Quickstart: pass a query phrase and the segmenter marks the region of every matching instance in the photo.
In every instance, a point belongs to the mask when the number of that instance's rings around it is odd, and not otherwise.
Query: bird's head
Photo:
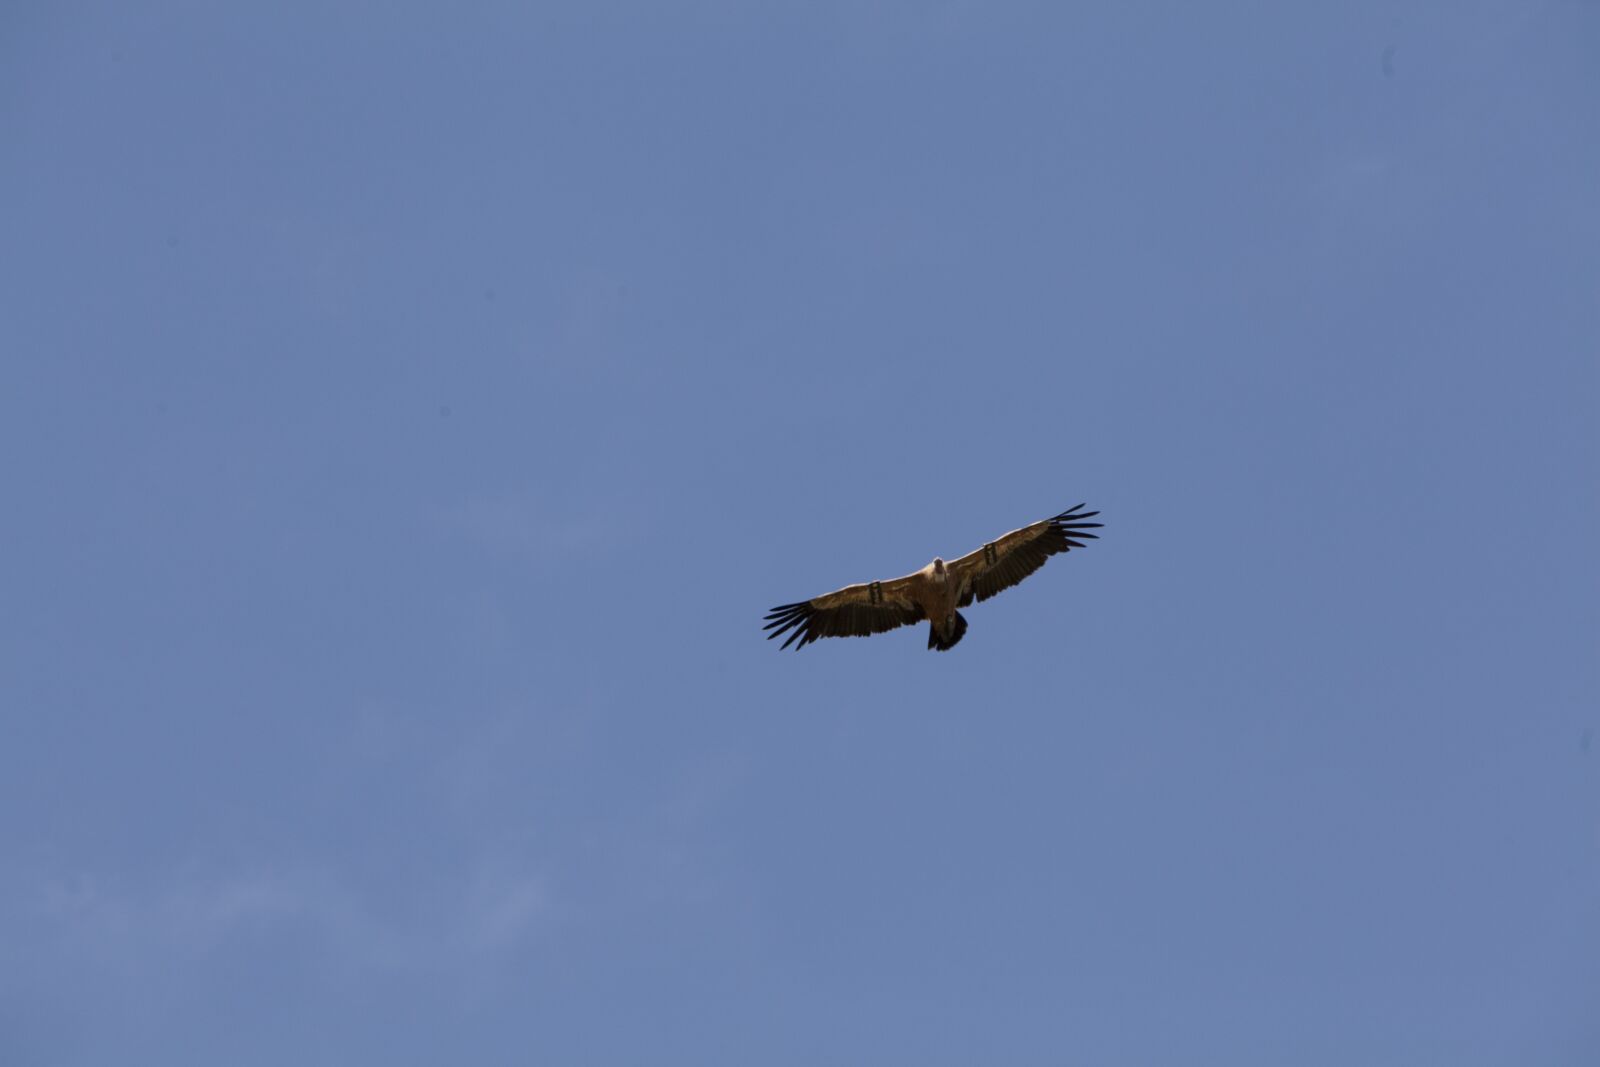
[[[942,558],[936,557],[933,561],[932,566],[935,575],[942,576],[946,573],[946,565]]]

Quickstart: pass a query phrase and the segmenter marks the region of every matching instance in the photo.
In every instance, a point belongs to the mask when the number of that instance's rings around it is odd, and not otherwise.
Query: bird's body
[[[951,579],[949,568],[941,558],[937,557],[916,576],[922,580],[911,589],[912,597],[918,602],[930,624],[930,636],[929,647],[947,649],[955,644],[966,630],[966,623],[956,610],[958,591]]]
[[[783,646],[801,648],[820,637],[869,635],[925,620],[930,623],[928,648],[943,651],[954,647],[966,633],[967,622],[957,609],[988,599],[1038,570],[1051,555],[1083,547],[1081,540],[1098,537],[1088,529],[1101,527],[1102,523],[1085,521],[1099,512],[1082,512],[1079,507],[1014,531],[950,563],[938,557],[914,574],[888,581],[856,584],[807,601],[779,606],[766,616],[770,639],[788,633]]]

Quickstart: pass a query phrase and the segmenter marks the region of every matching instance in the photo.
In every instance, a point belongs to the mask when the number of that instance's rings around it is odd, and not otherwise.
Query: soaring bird
[[[776,607],[765,616],[769,640],[787,633],[782,649],[794,644],[797,650],[822,637],[866,636],[929,620],[928,649],[943,651],[953,648],[963,637],[969,625],[957,609],[988,599],[1017,584],[1044,565],[1049,556],[1085,546],[1082,541],[1099,536],[1089,531],[1104,524],[1090,521],[1099,511],[1082,511],[1082,503],[1067,511],[1008,533],[949,564],[937,557],[921,570],[901,578],[852,585],[812,599]]]

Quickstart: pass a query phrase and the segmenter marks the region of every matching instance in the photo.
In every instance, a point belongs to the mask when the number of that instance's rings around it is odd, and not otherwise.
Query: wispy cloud
[[[548,901],[544,878],[513,870],[483,870],[477,877],[463,898],[457,929],[466,935],[466,947],[471,950],[494,953],[509,951],[533,932],[536,923],[547,911]]]
[[[467,499],[444,513],[443,524],[448,530],[494,552],[535,559],[568,560],[575,553],[588,553],[615,546],[625,525],[620,519],[556,504],[527,493],[508,492]]]
[[[461,877],[442,879],[417,899],[399,901],[376,890],[360,891],[331,871],[258,872],[206,877],[180,873],[134,886],[121,879],[83,875],[36,877],[13,891],[11,913],[26,924],[25,938],[34,948],[60,960],[128,973],[229,951],[234,944],[262,934],[295,933],[333,963],[347,970],[399,970],[483,961],[487,957],[514,952],[532,936],[550,904],[546,878],[520,865],[486,860]]]

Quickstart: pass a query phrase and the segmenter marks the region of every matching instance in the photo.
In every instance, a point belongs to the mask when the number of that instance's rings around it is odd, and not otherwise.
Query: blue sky
[[[1600,342],[1600,7],[1538,1],[1386,5],[726,4],[12,4],[0,18],[0,485],[0,849],[0,1058],[9,1064],[663,1063],[1590,1064],[1600,1059],[1600,602],[1596,352]],[[1104,538],[974,611],[960,648],[932,656],[918,630],[780,654],[758,631],[769,606],[912,570],[1083,500],[1104,511]]]

